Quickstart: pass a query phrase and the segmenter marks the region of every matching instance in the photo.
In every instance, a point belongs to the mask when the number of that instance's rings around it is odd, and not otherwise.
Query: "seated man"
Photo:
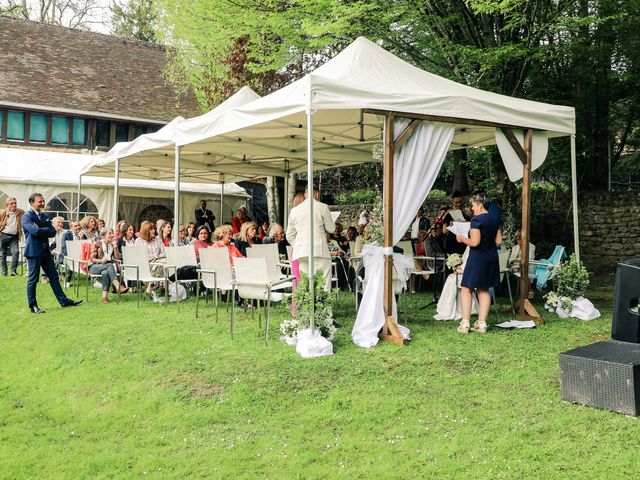
[[[285,233],[283,227],[277,223],[273,223],[269,229],[268,236],[264,237],[262,241],[263,244],[267,244],[276,243],[278,246],[278,252],[281,257],[287,258],[287,248],[286,248],[289,244],[285,237]]]
[[[335,222],[335,230],[331,235],[331,239],[335,241],[344,253],[348,253],[350,249],[349,240],[342,235],[343,227],[341,223]]]

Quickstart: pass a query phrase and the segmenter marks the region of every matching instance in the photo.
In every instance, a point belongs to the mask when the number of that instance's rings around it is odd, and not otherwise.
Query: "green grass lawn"
[[[228,316],[221,307],[220,323],[216,323],[209,304],[206,317],[195,318],[193,300],[167,307],[147,302],[137,309],[134,296],[126,295],[122,303],[100,304],[100,290],[91,289],[89,302],[75,309],[60,309],[48,286],[39,285],[39,305],[48,313],[34,317],[26,307],[25,278],[0,278],[0,478],[216,478],[283,479],[370,478],[559,479],[637,478],[640,465],[638,424],[634,418],[561,401],[557,357],[561,351],[610,337],[612,286],[594,289],[587,295],[604,314],[592,323],[545,314],[546,324],[533,330],[507,331],[492,329],[486,334],[457,335],[454,322],[433,322],[433,309],[417,310],[431,295],[411,296],[409,315],[413,339],[407,348],[384,343],[368,351],[355,346],[349,337],[354,318],[353,297],[343,294],[334,313],[344,326],[334,341],[335,356],[304,360],[278,339],[277,326],[288,313],[282,306],[273,309],[271,342],[265,347],[257,322],[249,313],[240,313],[233,342],[228,336]]]

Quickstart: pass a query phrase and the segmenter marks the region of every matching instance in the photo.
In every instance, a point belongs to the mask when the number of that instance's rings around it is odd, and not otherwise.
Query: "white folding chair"
[[[235,280],[233,284],[234,288],[234,295],[232,299],[231,332],[233,336],[233,325],[235,318],[235,289],[244,300],[258,300],[258,302],[266,302],[266,307],[265,320],[266,324],[265,331],[265,345],[268,341],[268,336],[271,300],[277,301],[283,297],[281,295],[275,296],[273,290],[280,285],[292,281],[294,277],[287,277],[275,282],[271,282],[269,277],[266,259],[262,258],[234,258]]]
[[[173,271],[175,276],[176,290],[179,283],[191,283],[197,280],[192,279],[180,280],[179,278],[178,269],[187,266],[198,266],[197,259],[195,253],[195,249],[193,245],[184,245],[186,246],[169,247],[165,247],[167,263],[165,266],[165,270],[167,278],[171,275],[171,271]],[[177,303],[179,303],[179,294],[176,293]]]
[[[287,276],[282,274],[278,248],[277,244],[273,243],[271,244],[253,245],[252,247],[247,249],[247,258],[265,258],[270,281],[274,284]],[[279,284],[276,289],[280,290],[293,287],[290,281],[289,283]]]
[[[164,282],[165,290],[165,306],[168,305],[168,282],[167,278],[154,277],[151,273],[147,250],[146,246],[125,246],[122,250],[122,254],[121,275],[123,279],[132,282],[136,282],[138,293],[138,308],[140,303],[140,282],[149,284],[150,283]]]
[[[291,261],[293,260],[292,255],[293,257],[293,247],[289,245],[290,246],[286,246],[287,255],[287,259],[288,257],[289,261]]]
[[[227,248],[205,248],[199,250],[200,258],[200,268],[197,270],[198,274],[198,281],[196,289],[196,317],[198,317],[198,313],[200,286],[202,283],[205,288],[205,298],[207,298],[207,292],[212,289],[213,297],[213,301],[216,312],[216,321],[218,321],[218,292],[225,291],[229,292],[227,299],[233,289],[233,274],[229,258],[229,252]]]
[[[80,280],[81,276],[85,276],[87,281],[86,286],[86,298],[88,302],[88,287],[91,278],[98,278],[101,276],[91,275],[88,268],[88,260],[81,260],[82,244],[91,244],[91,240],[66,241],[67,250],[67,254],[64,259],[64,264],[66,268],[72,272],[76,276],[75,287],[76,295],[79,295],[80,285]]]

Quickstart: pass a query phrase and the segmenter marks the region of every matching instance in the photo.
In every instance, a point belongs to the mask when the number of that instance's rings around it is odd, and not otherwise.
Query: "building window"
[[[43,114],[31,113],[30,115],[29,142],[36,142],[45,143],[47,138],[47,116]]]
[[[146,126],[136,125],[134,127],[134,138],[136,138],[142,135],[147,133],[147,128]]]
[[[68,119],[64,117],[52,116],[52,121],[51,142],[55,144],[61,144],[65,145],[68,144],[68,138],[69,134],[68,129]]]
[[[74,118],[72,126],[72,144],[78,146],[86,145],[86,119]]]
[[[124,123],[117,123],[116,126],[116,142],[127,142],[129,139],[129,125]]]
[[[17,140],[24,141],[25,125],[25,116],[24,112],[9,111],[7,118],[7,140]]]
[[[96,121],[96,145],[100,147],[110,147],[110,121]]]
[[[50,209],[47,213],[49,217],[60,216],[65,219],[65,228],[68,228],[68,223],[72,220],[76,218],[77,207],[77,193],[69,192],[64,192],[57,195],[48,201],[48,206]],[[97,207],[89,198],[81,194],[80,211],[79,219],[89,215],[97,217],[99,216]]]

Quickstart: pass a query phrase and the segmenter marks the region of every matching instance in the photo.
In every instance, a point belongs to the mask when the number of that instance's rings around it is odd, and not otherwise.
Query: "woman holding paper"
[[[470,228],[468,237],[457,235],[457,241],[470,247],[469,257],[462,277],[460,298],[462,314],[462,319],[457,329],[459,333],[468,333],[470,326],[471,306],[473,289],[477,290],[479,303],[479,311],[478,318],[473,327],[474,332],[484,333],[487,329],[486,321],[490,307],[490,296],[489,289],[499,284],[499,265],[497,245],[501,240],[497,221],[488,214],[487,208],[490,202],[489,198],[483,194],[478,194],[472,198],[472,208],[474,215],[470,223]]]

